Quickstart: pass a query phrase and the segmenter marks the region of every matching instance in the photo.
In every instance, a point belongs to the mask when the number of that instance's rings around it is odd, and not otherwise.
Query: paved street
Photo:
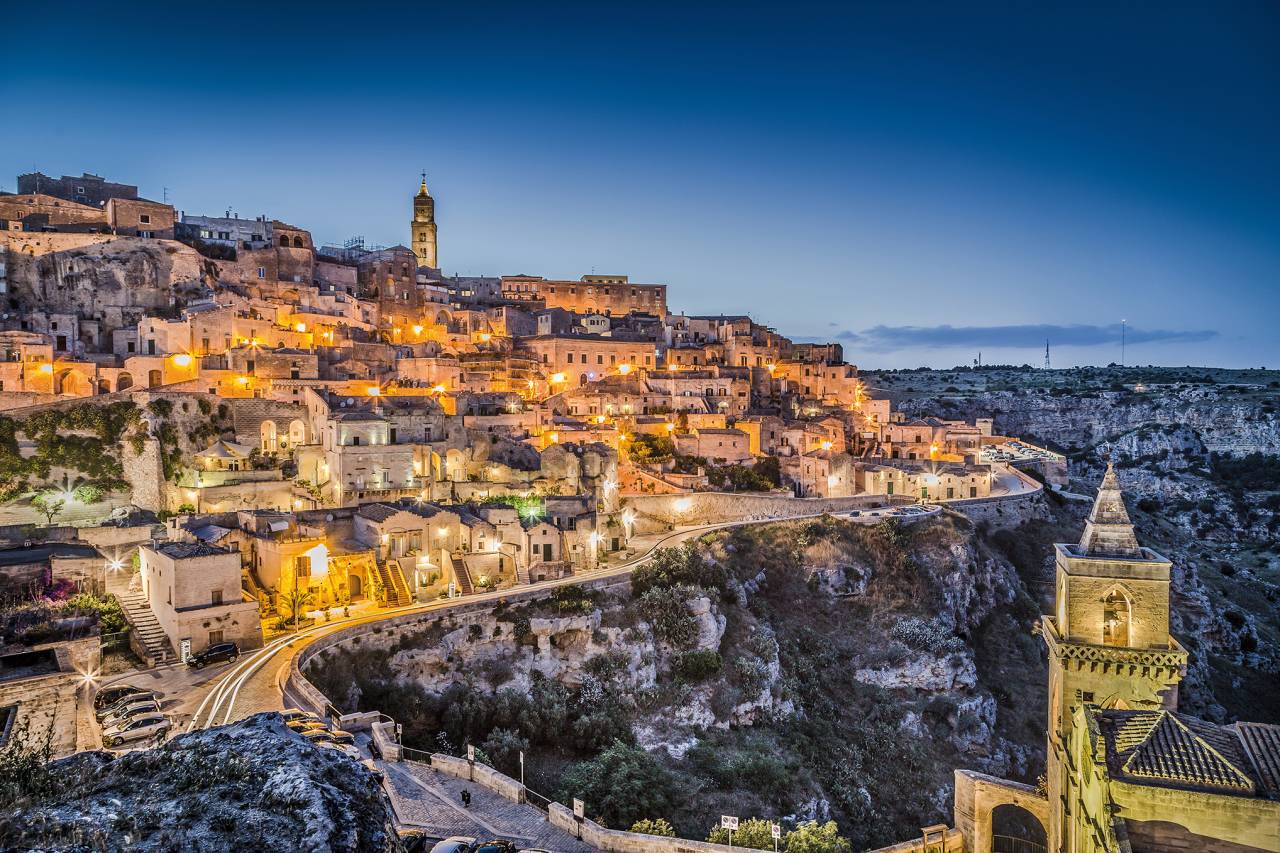
[[[503,838],[515,841],[523,848],[533,847],[565,853],[585,853],[594,849],[550,824],[543,812],[531,805],[510,802],[475,784],[439,773],[426,764],[414,761],[380,764],[386,774],[386,787],[398,817],[405,825],[424,829],[439,836],[462,835],[480,839]],[[461,792],[466,789],[473,799],[469,808],[462,806]]]

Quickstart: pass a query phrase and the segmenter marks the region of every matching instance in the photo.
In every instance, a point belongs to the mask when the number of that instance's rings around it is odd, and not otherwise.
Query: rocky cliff
[[[785,523],[718,533],[689,548],[665,553],[625,586],[608,593],[564,592],[554,601],[506,606],[445,621],[412,636],[379,637],[313,658],[307,675],[343,709],[380,709],[403,723],[406,744],[457,751],[470,742],[499,767],[516,773],[516,751],[525,752],[527,779],[535,790],[601,802],[600,792],[580,789],[603,751],[636,748],[657,774],[644,784],[656,797],[603,815],[616,827],[640,817],[666,817],[688,837],[702,837],[720,813],[786,815],[804,819],[836,819],[858,848],[890,842],[948,814],[952,767],[961,766],[1033,781],[1042,766],[1044,689],[1042,651],[1030,630],[1037,611],[1013,565],[985,543],[967,519],[950,516],[906,528],[864,526],[833,520]],[[623,785],[612,766],[604,775]]]

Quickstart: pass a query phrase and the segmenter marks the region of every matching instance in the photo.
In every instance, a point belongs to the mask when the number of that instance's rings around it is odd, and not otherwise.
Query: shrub
[[[704,680],[719,672],[723,664],[721,656],[716,650],[698,650],[685,652],[677,657],[674,664],[674,672],[680,678],[689,682],[696,682]]]
[[[963,651],[966,647],[963,641],[951,633],[940,621],[928,621],[915,617],[907,617],[896,622],[890,630],[890,636],[913,649],[938,655]]]
[[[785,836],[786,853],[850,853],[852,846],[849,840],[838,835],[838,825],[833,821],[828,821],[824,824],[819,824],[815,821],[807,821],[800,824]]]
[[[696,643],[698,634],[697,622],[688,610],[686,602],[697,594],[697,590],[682,586],[647,589],[639,598],[639,610],[642,616],[651,626],[656,639],[676,649],[688,649]]]
[[[764,850],[771,850],[775,847],[772,835],[772,823],[762,818],[750,818],[739,823],[739,828],[733,832],[731,837],[733,846]],[[730,843],[730,831],[718,825],[710,831],[706,840],[711,843],[726,844]]]
[[[709,590],[726,591],[728,582],[728,574],[722,566],[706,561],[693,542],[687,542],[678,548],[660,548],[655,551],[651,559],[634,570],[632,574],[632,594],[639,596],[651,588],[662,588],[684,585],[694,586]]]
[[[635,821],[631,826],[629,832],[668,837],[675,837],[675,831],[669,822],[662,818],[652,819],[646,819]]]
[[[600,818],[606,826],[630,826],[654,814],[669,813],[676,799],[676,780],[657,760],[641,749],[616,741],[592,760],[577,763],[568,769],[563,778],[560,795],[562,803],[578,797],[584,801],[589,815]]]

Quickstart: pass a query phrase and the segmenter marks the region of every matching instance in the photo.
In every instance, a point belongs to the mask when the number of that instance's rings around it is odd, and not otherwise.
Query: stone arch
[[[288,235],[281,234],[279,238],[279,243],[280,247],[289,247],[289,240]]]
[[[991,812],[992,848],[993,853],[1038,853],[1047,849],[1047,837],[1045,828],[1038,817],[1026,808],[1016,804],[1007,803],[996,806]]]
[[[443,479],[442,472],[442,460],[440,454],[435,451],[431,451],[430,455],[431,477],[433,482],[438,482]]]
[[[1049,818],[1049,805],[1047,799],[1030,786],[967,770],[956,770],[954,774],[955,784],[954,814],[955,826],[964,837],[965,849],[974,853],[990,853],[994,851],[1015,850],[1021,853],[1040,853],[1046,849],[1045,832]],[[994,827],[1004,830],[1033,834],[1038,829],[1039,844],[1025,837],[1001,836],[1016,839],[1018,843],[1012,844],[1003,840],[996,846]],[[992,821],[998,810],[1000,814],[998,824]],[[1006,811],[1006,807],[1017,811]]]
[[[116,391],[122,391],[131,388],[133,385],[133,379],[130,373],[122,371],[116,376]]]
[[[73,371],[69,369],[65,369],[55,374],[52,385],[52,393],[56,395],[73,395],[77,386],[76,377]]]
[[[294,248],[304,248],[304,243],[301,237],[296,234],[293,239],[293,244]]]
[[[263,452],[268,453],[274,453],[278,447],[278,437],[277,428],[275,422],[271,420],[264,420],[260,426],[260,447]]]
[[[148,371],[148,387],[157,387],[163,385],[163,378],[162,371],[158,369],[153,369]]]
[[[451,321],[450,314],[446,311],[442,310],[437,312],[435,320],[436,325],[448,326]]]
[[[363,578],[358,572],[349,573],[347,582],[348,586],[348,592],[352,600],[363,598]]]
[[[1102,636],[1102,645],[1118,647],[1128,647],[1130,643],[1133,607],[1130,595],[1121,586],[1114,586],[1103,599]]]
[[[290,422],[288,429],[288,442],[290,447],[297,447],[306,443],[306,430],[304,422],[300,419],[295,419]]]

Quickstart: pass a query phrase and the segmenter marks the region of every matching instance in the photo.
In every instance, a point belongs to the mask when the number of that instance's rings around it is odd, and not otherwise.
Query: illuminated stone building
[[[427,188],[424,172],[419,190],[413,201],[413,217],[411,225],[411,234],[412,250],[418,261],[418,266],[439,269],[437,250],[437,226],[435,220],[434,200]]]

